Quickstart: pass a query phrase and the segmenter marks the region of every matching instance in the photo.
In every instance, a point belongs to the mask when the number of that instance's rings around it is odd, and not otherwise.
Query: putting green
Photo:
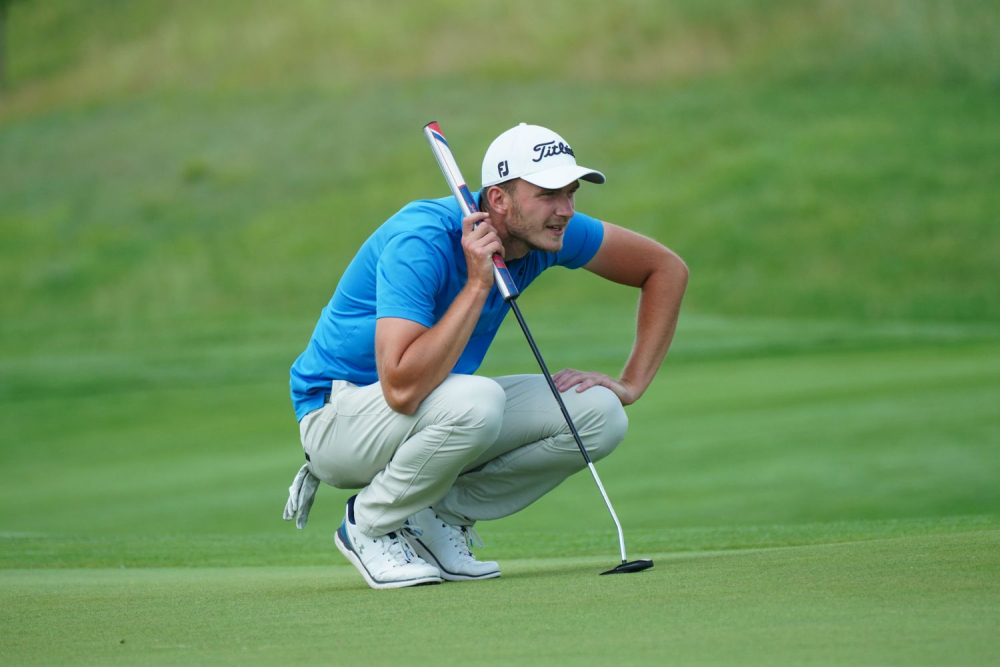
[[[352,568],[331,557],[335,565],[291,567],[0,570],[0,616],[3,626],[2,655],[8,664],[189,664],[193,663],[272,664],[291,661],[341,664],[388,663],[400,659],[444,665],[593,663],[774,664],[986,664],[1000,659],[1000,646],[993,632],[1000,623],[1000,529],[784,548],[653,554],[657,567],[631,576],[600,577],[596,573],[615,562],[605,557],[514,559],[503,563],[504,576],[497,580],[372,592]]]

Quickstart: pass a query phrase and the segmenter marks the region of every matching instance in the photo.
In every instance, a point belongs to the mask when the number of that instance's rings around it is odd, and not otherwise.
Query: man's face
[[[518,182],[511,199],[511,206],[506,219],[506,230],[508,238],[504,243],[508,257],[519,257],[531,250],[555,252],[562,248],[565,230],[575,210],[575,193],[579,186],[579,182],[575,181],[558,190],[550,190],[539,187],[522,180]]]

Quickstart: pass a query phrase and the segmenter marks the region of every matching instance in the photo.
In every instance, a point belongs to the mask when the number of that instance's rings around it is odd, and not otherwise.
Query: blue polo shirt
[[[377,318],[391,317],[408,319],[430,328],[440,320],[467,281],[467,268],[461,244],[462,214],[454,197],[412,202],[395,214],[369,237],[347,268],[330,302],[323,310],[307,347],[291,367],[290,380],[291,395],[297,419],[322,406],[332,380],[345,380],[361,386],[378,382],[375,358],[375,327]],[[599,220],[576,212],[565,232],[563,246],[559,252],[530,251],[526,256],[507,263],[516,284],[522,291],[544,270],[555,265],[576,269],[593,259],[603,239],[603,226]],[[470,339],[451,372],[470,375],[478,369],[509,308],[494,285],[488,297]]]

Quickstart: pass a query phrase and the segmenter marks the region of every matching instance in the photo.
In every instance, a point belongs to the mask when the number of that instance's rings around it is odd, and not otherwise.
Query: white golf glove
[[[320,483],[319,479],[310,472],[307,465],[303,465],[296,475],[289,489],[289,497],[284,510],[283,519],[287,521],[295,519],[297,529],[303,529],[307,522],[309,513],[314,501],[316,492]]]

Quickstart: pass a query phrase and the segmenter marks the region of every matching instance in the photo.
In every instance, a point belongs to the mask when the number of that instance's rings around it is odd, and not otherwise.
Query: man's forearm
[[[423,331],[406,346],[397,357],[391,350],[378,350],[380,379],[387,399],[393,409],[406,414],[412,414],[423,400],[445,379],[457,362],[468,342],[477,322],[489,292],[470,283],[459,293],[442,318],[432,327]]]
[[[650,385],[665,357],[675,334],[681,304],[688,281],[688,269],[681,259],[671,253],[670,261],[649,276],[641,287],[638,309],[636,340],[620,379],[633,393],[632,400],[638,399]]]

